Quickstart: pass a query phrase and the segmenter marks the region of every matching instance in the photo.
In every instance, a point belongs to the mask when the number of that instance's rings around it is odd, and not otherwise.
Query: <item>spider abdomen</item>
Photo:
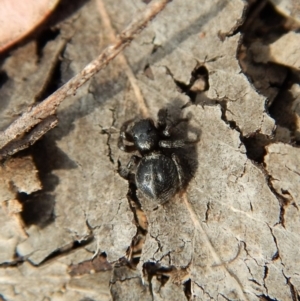
[[[143,157],[137,167],[135,178],[137,187],[148,200],[158,201],[161,204],[167,201],[176,194],[179,185],[179,181],[178,172],[174,161],[170,158],[162,154],[158,153],[152,153]]]

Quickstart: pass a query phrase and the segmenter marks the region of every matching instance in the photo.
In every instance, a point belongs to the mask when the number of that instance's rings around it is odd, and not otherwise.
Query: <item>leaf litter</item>
[[[259,296],[279,299],[296,296],[299,285],[297,266],[292,264],[298,258],[294,247],[299,238],[293,222],[298,219],[297,186],[286,186],[277,173],[285,165],[280,156],[298,158],[298,148],[282,144],[278,159],[269,157],[274,153],[271,137],[275,123],[266,111],[266,96],[257,92],[242,71],[236,56],[242,36],[235,30],[242,21],[245,5],[244,1],[206,1],[202,3],[190,2],[185,5],[173,0],[165,9],[124,52],[123,62],[116,60],[81,88],[74,97],[64,101],[58,111],[59,125],[33,147],[32,154],[50,162],[47,168],[41,168],[44,193],[55,197],[54,218],[44,228],[35,223],[25,228],[26,236],[17,247],[17,254],[27,260],[19,266],[1,270],[1,290],[8,299],[23,300],[33,295],[37,301],[47,295],[55,299],[70,297],[79,301],[84,290],[85,296],[99,300],[187,300],[212,300],[217,299],[258,300]],[[126,197],[129,185],[116,173],[118,160],[125,165],[129,157],[117,149],[118,130],[123,122],[140,114],[140,107],[144,102],[147,109],[145,113],[155,119],[159,108],[168,107],[170,118],[181,116],[190,118],[187,128],[200,132],[200,142],[191,150],[187,149],[181,157],[194,170],[187,189],[163,207],[152,207],[138,195],[140,203]],[[112,41],[97,8],[96,2],[88,2],[71,21],[75,34],[64,50],[61,68],[61,78],[65,80],[80,71],[84,65],[96,56],[100,49]],[[104,4],[111,22],[119,32],[131,17],[145,7],[143,3],[134,4],[130,2],[116,4],[108,1]],[[240,139],[258,133],[270,138],[266,160],[266,169],[247,158],[247,150]],[[68,266],[89,260],[96,254],[104,252],[114,269],[94,274],[87,272],[75,278],[66,273]],[[207,90],[199,94],[193,101],[183,93],[178,83],[188,86],[193,70],[200,64],[208,71]],[[53,279],[48,281],[48,289],[38,290],[45,284],[46,276],[37,287],[35,280],[48,273],[50,277],[56,273],[58,282]],[[286,176],[292,184],[299,168],[291,163]],[[20,289],[26,273],[32,274],[16,299],[13,291]],[[72,253],[66,246],[77,241],[81,246]],[[282,225],[282,201],[281,196],[285,199],[285,223]],[[135,254],[139,254],[137,269],[133,269]],[[57,250],[61,250],[61,256],[48,260]],[[99,288],[92,289],[93,280],[102,283]],[[124,66],[130,70],[131,77],[124,70]],[[6,285],[12,278],[19,280]],[[138,245],[140,250],[129,251]],[[112,280],[109,293],[108,279]],[[274,99],[277,92],[273,90]]]

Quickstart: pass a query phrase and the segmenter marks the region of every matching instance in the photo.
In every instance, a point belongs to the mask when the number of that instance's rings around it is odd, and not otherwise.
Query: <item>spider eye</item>
[[[146,174],[144,178],[147,183],[149,183],[151,180],[151,175],[150,174]]]
[[[161,174],[159,174],[161,173],[157,174],[157,178],[159,182],[162,182],[163,180],[163,178]]]

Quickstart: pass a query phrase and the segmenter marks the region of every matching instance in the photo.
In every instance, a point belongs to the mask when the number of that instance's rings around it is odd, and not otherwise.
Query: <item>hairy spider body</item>
[[[137,167],[135,178],[137,187],[147,199],[157,201],[163,203],[171,198],[176,193],[179,186],[179,180],[178,171],[176,165],[173,160],[163,154],[153,153],[152,154],[144,156],[139,163]]]
[[[162,204],[169,200],[181,189],[183,174],[178,158],[175,154],[167,155],[166,149],[182,147],[188,144],[197,142],[196,141],[172,140],[169,133],[171,127],[166,124],[166,110],[160,110],[158,124],[156,127],[152,119],[142,119],[135,122],[131,120],[124,123],[121,129],[118,144],[120,149],[127,152],[139,151],[141,157],[137,156],[132,156],[126,168],[119,168],[120,175],[126,179],[129,179],[129,175],[133,175],[131,171],[134,165],[136,167],[136,171],[134,175],[135,184],[144,197],[150,201],[155,201]],[[125,141],[133,143],[131,145],[125,144]]]

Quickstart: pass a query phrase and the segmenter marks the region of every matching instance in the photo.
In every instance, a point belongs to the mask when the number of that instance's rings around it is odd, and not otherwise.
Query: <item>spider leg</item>
[[[136,145],[127,145],[124,143],[124,139],[123,139],[120,137],[118,141],[118,145],[119,149],[125,152],[133,152],[137,150],[135,146]]]
[[[169,137],[171,136],[170,131],[176,127],[181,123],[183,122],[187,122],[190,120],[187,118],[181,118],[183,119],[179,119],[176,123],[171,124],[167,124],[163,132],[164,136]]]
[[[176,166],[179,180],[179,189],[182,189],[183,185],[183,171],[180,164],[178,157],[174,154],[172,154],[172,159]]]
[[[127,130],[129,124],[132,123],[133,119],[126,121],[122,126],[120,130],[120,133],[118,141],[118,148],[125,152],[131,152],[136,151],[136,147],[133,145],[126,145],[124,141],[133,142],[133,138],[132,136]]]
[[[133,142],[133,138],[131,134],[128,132],[127,131],[128,127],[134,120],[135,119],[131,119],[127,121],[123,123],[123,124],[120,130],[120,136],[121,136],[125,139],[130,142]]]
[[[176,140],[160,140],[159,142],[159,146],[163,148],[180,148],[184,147],[188,145],[194,144],[198,142],[199,142],[199,138],[195,139],[197,140],[186,140],[182,139]]]
[[[158,127],[157,125],[158,130],[162,132],[165,137],[169,137],[171,136],[170,132],[173,128],[177,127],[180,123],[184,122],[188,122],[190,120],[187,118],[182,118],[177,121],[177,122],[170,124],[167,123],[168,112],[167,109],[160,109],[158,113]]]
[[[133,155],[127,165],[126,168],[130,170],[134,167],[140,162],[141,158],[141,157],[134,155]]]
[[[126,167],[122,167],[120,161],[118,161],[118,172],[121,177],[127,180],[129,180],[132,175],[133,175],[132,171],[133,167],[134,167],[140,162],[141,158],[135,155],[133,155],[127,164]]]
[[[158,116],[157,127],[159,131],[163,132],[167,126],[167,121],[166,123],[167,119],[168,113],[167,109],[160,109],[158,113]]]

